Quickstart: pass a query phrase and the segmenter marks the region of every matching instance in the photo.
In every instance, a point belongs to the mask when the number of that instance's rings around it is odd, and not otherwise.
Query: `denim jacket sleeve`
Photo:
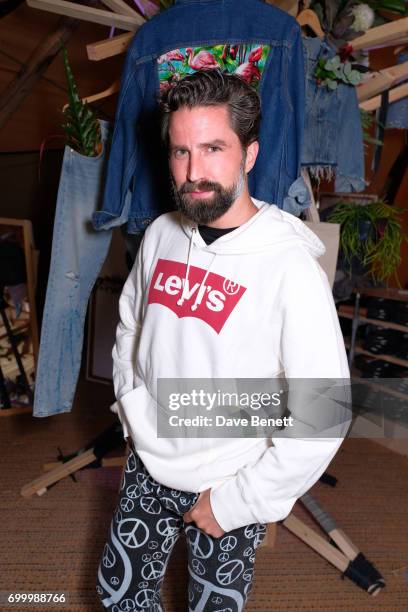
[[[360,115],[356,90],[354,86],[348,85],[340,85],[342,88],[342,103],[340,111],[338,136],[337,143],[337,163],[335,189],[338,192],[359,192],[365,189],[366,185],[365,178],[365,167],[363,138]]]
[[[304,125],[305,107],[305,73],[303,47],[300,27],[295,23],[291,35],[293,42],[287,68],[288,72],[286,80],[287,86],[287,102],[290,119],[287,130],[287,135],[284,152],[285,173],[286,181],[282,182],[278,200],[283,201],[282,209],[297,216],[310,205],[310,199],[307,187],[300,175]]]
[[[95,229],[108,229],[112,226],[120,225],[125,220],[120,217],[124,211],[126,196],[131,184],[136,166],[138,145],[137,138],[137,124],[143,102],[143,93],[140,83],[140,70],[133,57],[133,47],[131,46],[127,54],[123,70],[123,74],[115,120],[112,142],[106,177],[102,207],[100,211],[94,213],[92,219]]]
[[[301,156],[303,141],[304,119],[305,113],[305,71],[301,32],[300,28],[296,22],[294,26],[292,51],[288,67],[288,80],[287,78],[289,98],[292,102],[292,120],[294,125],[294,129],[290,130],[290,134],[296,135],[293,141],[291,154],[290,158],[294,159],[293,175],[296,179],[300,174],[301,160]]]

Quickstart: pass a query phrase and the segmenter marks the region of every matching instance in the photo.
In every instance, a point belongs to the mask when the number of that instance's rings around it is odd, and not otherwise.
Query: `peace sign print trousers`
[[[256,550],[266,534],[266,524],[253,524],[233,530],[218,538],[207,535],[194,524],[183,522],[183,514],[193,506],[199,494],[170,489],[156,482],[149,474],[136,452],[131,448],[128,457],[120,492],[119,501],[111,522],[109,536],[104,548],[98,570],[97,591],[103,606],[111,612],[163,612],[161,588],[169,558],[177,540],[184,529],[188,550],[188,612],[239,612],[243,610],[252,586]]]

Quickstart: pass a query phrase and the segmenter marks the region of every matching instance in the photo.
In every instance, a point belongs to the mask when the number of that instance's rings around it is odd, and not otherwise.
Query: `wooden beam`
[[[408,82],[401,85],[390,90],[389,95],[389,102],[391,103],[401,99],[408,96]],[[371,111],[375,110],[381,106],[381,96],[379,95],[371,98],[363,102],[359,105],[362,109],[367,111]]]
[[[356,90],[359,103],[363,102],[399,83],[408,77],[408,60],[406,62],[380,70],[375,74],[368,78],[361,84],[357,86]]]
[[[97,458],[94,454],[93,449],[85,451],[71,460],[65,463],[61,463],[59,466],[32,481],[21,488],[21,495],[24,497],[29,497],[36,493],[39,495],[45,493],[48,487],[53,484],[96,460]]]
[[[392,42],[401,39],[406,39],[408,36],[408,16],[370,29],[361,36],[349,42],[354,52],[361,49],[370,49],[375,48],[378,46],[383,46],[387,43],[391,45],[396,43]]]
[[[28,61],[17,74],[16,78],[8,85],[1,95],[0,100],[0,129],[5,125],[10,118],[23,102],[46,71],[60,50],[62,44],[67,42],[72,34],[79,25],[77,20],[64,17],[58,21],[57,28],[46,37],[35,49]]]
[[[283,525],[338,569],[344,573],[349,564],[348,558],[334,546],[301,521],[292,513],[283,521]]]
[[[101,0],[102,3],[110,8],[114,12],[123,15],[127,15],[132,17],[139,16],[138,12],[127,4],[122,0]]]
[[[125,52],[129,45],[133,37],[133,33],[120,34],[109,39],[105,39],[98,42],[89,44],[86,46],[88,59],[93,61],[97,61],[120,54]]]
[[[117,27],[124,30],[135,31],[145,20],[134,11],[134,16],[122,15],[108,11],[102,10],[87,6],[83,6],[75,3],[64,0],[27,0],[28,6],[42,10],[71,17],[104,25]]]

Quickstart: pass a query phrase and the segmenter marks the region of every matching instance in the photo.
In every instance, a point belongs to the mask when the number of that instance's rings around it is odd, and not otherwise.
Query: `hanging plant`
[[[99,155],[102,150],[102,145],[100,125],[95,114],[88,104],[84,103],[79,96],[77,88],[69,62],[66,47],[62,46],[64,67],[68,85],[68,103],[66,107],[63,111],[65,121],[62,125],[67,137],[67,145],[82,155],[91,157]]]
[[[366,150],[369,145],[383,146],[383,141],[373,137],[370,132],[373,125],[378,125],[379,127],[383,127],[383,124],[377,120],[375,116],[370,112],[360,108],[360,117],[363,135],[364,146]]]
[[[340,200],[328,218],[330,222],[341,224],[340,235],[340,247],[345,258],[350,267],[350,276],[352,271],[352,261],[355,257],[367,268],[375,282],[386,282],[389,278],[394,276],[400,286],[397,274],[397,269],[401,261],[401,245],[403,241],[408,241],[408,237],[404,235],[401,223],[401,216],[405,210],[387,204],[381,200],[364,205]]]

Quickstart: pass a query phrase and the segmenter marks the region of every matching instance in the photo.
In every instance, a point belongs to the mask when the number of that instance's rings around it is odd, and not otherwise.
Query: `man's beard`
[[[238,179],[230,188],[226,188],[218,183],[204,180],[197,183],[185,182],[178,190],[172,178],[173,194],[178,210],[189,219],[200,225],[206,225],[217,220],[228,211],[244,189],[245,183],[245,179],[244,160],[240,168],[240,173]],[[187,195],[191,192],[200,190],[214,192],[213,197],[205,197],[201,199],[193,200]]]

